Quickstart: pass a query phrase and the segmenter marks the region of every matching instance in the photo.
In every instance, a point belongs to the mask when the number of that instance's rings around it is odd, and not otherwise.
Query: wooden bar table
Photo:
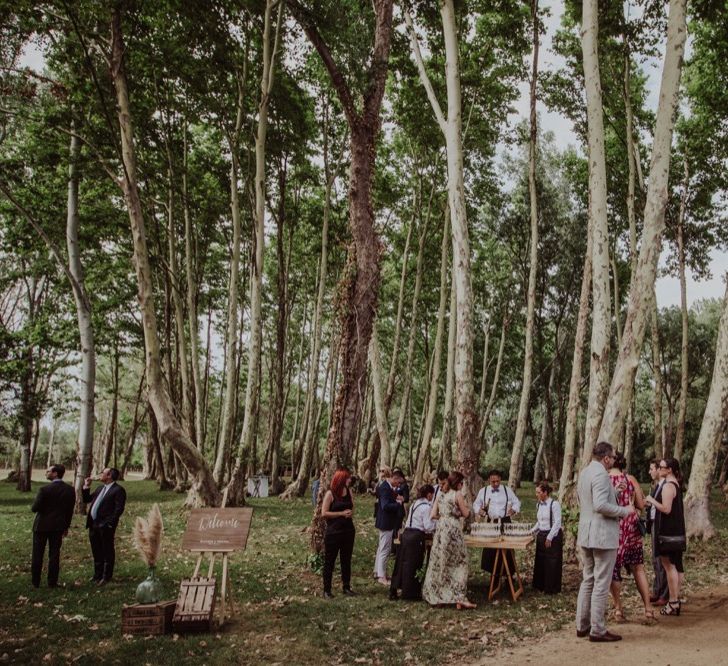
[[[505,577],[508,583],[513,601],[517,600],[524,592],[524,587],[517,567],[517,563],[514,556],[515,569],[511,572],[506,555],[507,550],[525,550],[534,539],[533,535],[521,536],[480,537],[471,535],[465,535],[466,546],[472,548],[494,548],[496,552],[488,594],[489,602],[500,591],[502,584],[503,569],[505,569]],[[515,587],[512,578],[516,579],[517,584]]]

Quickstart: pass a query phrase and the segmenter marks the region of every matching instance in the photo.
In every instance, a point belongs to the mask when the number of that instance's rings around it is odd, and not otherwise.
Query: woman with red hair
[[[328,599],[333,597],[331,589],[334,566],[337,555],[339,555],[343,590],[344,595],[354,596],[354,592],[351,589],[351,563],[355,534],[354,524],[352,519],[353,511],[353,500],[350,488],[351,480],[351,474],[347,469],[341,468],[336,471],[323,500],[322,515],[326,522],[326,528],[324,542],[324,556],[323,581],[324,589],[323,596]]]

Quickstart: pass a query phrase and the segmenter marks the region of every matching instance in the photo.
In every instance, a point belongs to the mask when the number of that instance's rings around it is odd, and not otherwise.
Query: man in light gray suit
[[[608,632],[606,628],[605,617],[609,589],[619,543],[619,520],[636,510],[634,506],[623,507],[618,505],[615,491],[607,472],[615,458],[613,445],[600,441],[594,448],[591,463],[579,474],[578,487],[578,497],[580,512],[577,545],[580,549],[583,563],[583,578],[578,597],[576,619],[577,637],[587,637],[593,642],[611,642],[621,640],[621,636]]]

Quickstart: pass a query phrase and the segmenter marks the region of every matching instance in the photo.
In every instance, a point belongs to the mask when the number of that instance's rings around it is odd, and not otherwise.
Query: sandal
[[[626,617],[622,609],[615,609],[614,614],[614,618],[616,623],[623,624],[627,622],[627,621]]]
[[[654,611],[647,609],[644,612],[644,625],[654,625],[657,621]]]
[[[674,616],[679,616],[681,609],[681,604],[679,600],[677,601],[670,601],[660,610],[660,614],[667,616],[669,615]]]

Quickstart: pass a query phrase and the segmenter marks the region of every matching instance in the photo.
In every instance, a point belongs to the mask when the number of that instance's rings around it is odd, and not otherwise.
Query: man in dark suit
[[[87,516],[86,527],[89,531],[89,537],[94,563],[94,574],[91,580],[99,586],[104,585],[112,579],[115,560],[115,547],[114,542],[116,527],[125,507],[126,495],[125,489],[116,483],[119,477],[119,471],[114,468],[105,468],[98,479],[104,483],[92,493],[90,492],[91,478],[86,479],[82,490],[84,503],[90,504]]]
[[[391,552],[394,531],[401,525],[402,515],[403,496],[394,492],[404,480],[402,473],[398,471],[390,476],[386,476],[376,489],[378,505],[375,521],[375,526],[379,533],[379,540],[375,563],[375,570],[378,582],[384,585],[389,585],[390,581],[386,574],[387,561]]]
[[[75,490],[61,479],[66,471],[62,464],[55,464],[46,471],[46,478],[51,482],[40,488],[31,509],[36,515],[33,527],[33,543],[31,573],[33,586],[39,588],[46,543],[48,544],[49,557],[48,564],[48,586],[54,588],[58,586],[60,563],[60,553],[63,537],[66,536],[72,520],[75,502]]]

